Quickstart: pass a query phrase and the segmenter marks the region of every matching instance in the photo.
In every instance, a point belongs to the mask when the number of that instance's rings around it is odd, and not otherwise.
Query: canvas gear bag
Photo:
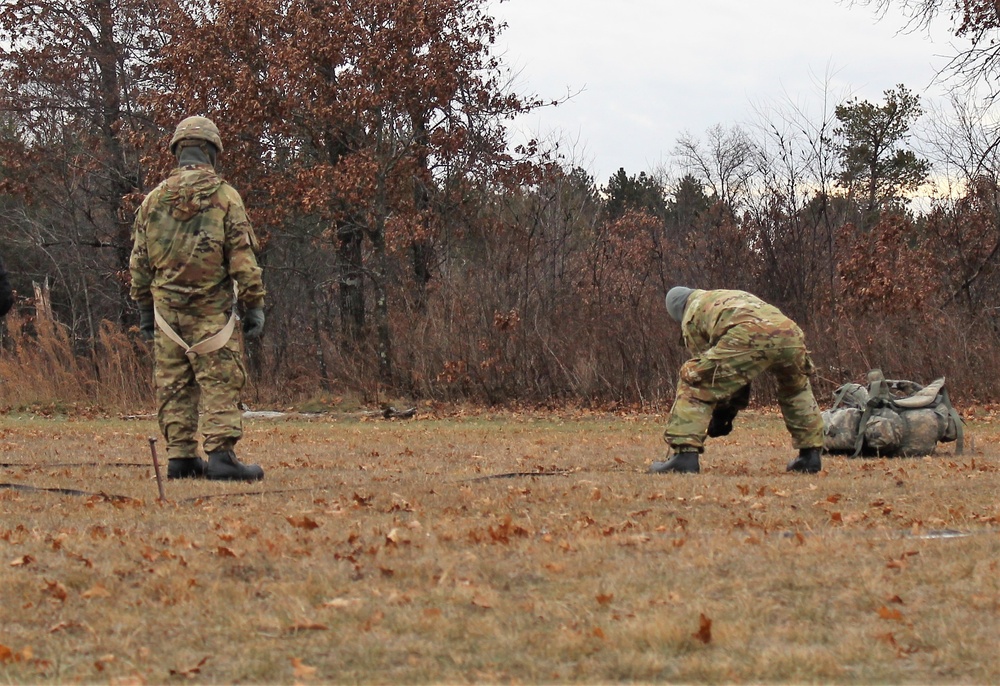
[[[920,456],[933,454],[938,442],[956,442],[956,454],[961,454],[964,448],[963,421],[950,402],[944,378],[940,378],[925,387],[911,381],[885,379],[881,371],[876,369],[868,373],[868,386],[851,383],[842,385],[834,394],[834,406],[822,413],[824,425],[824,449],[827,453],[872,456]]]

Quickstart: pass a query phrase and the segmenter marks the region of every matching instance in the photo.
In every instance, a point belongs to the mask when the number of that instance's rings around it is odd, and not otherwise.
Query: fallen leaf
[[[0,644],[0,664],[8,664],[17,661],[18,658],[8,646]]]
[[[10,562],[10,566],[15,567],[25,566],[34,562],[35,562],[35,558],[30,555],[25,555]]]
[[[68,593],[66,587],[58,581],[46,581],[43,591],[60,602],[65,602],[68,596]]]
[[[705,644],[711,643],[712,636],[711,632],[712,620],[707,617],[704,613],[700,613],[699,630],[691,635],[694,638]]]
[[[50,633],[56,633],[61,631],[82,628],[84,627],[81,623],[74,621],[63,621],[51,627],[48,631]]]
[[[301,517],[290,516],[286,516],[286,519],[292,527],[308,530],[311,530],[319,527],[321,525],[311,518],[303,514]]]
[[[290,626],[285,630],[290,633],[295,633],[305,631],[327,631],[329,627],[323,624],[306,620],[301,620]]]
[[[316,668],[305,664],[298,658],[294,657],[290,659],[293,669],[293,676],[296,678],[309,678],[315,675],[318,669]]]
[[[492,609],[492,603],[488,598],[481,594],[476,594],[478,595],[474,595],[471,602],[475,606],[486,609]]]
[[[111,596],[111,592],[98,582],[92,587],[81,594],[81,597],[86,599],[97,598],[105,598]]]
[[[224,546],[219,546],[217,549],[218,556],[223,557],[227,557],[236,558],[239,556],[232,549]]]
[[[193,679],[201,672],[201,668],[208,661],[210,656],[206,656],[200,660],[197,664],[191,667],[183,669],[170,669],[169,674],[173,676],[182,676],[188,679]]]
[[[902,613],[898,610],[889,608],[885,606],[881,606],[878,610],[878,614],[882,619],[896,621],[902,621],[903,617]]]
[[[606,605],[610,603],[614,598],[614,594],[599,594],[595,597],[599,605]]]

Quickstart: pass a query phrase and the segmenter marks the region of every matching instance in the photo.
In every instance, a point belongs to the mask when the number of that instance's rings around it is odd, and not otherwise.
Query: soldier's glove
[[[140,319],[139,328],[140,334],[145,341],[153,341],[155,333],[155,322],[154,309],[151,307],[147,309],[146,308],[140,309]]]
[[[252,339],[260,337],[264,331],[265,317],[263,308],[253,308],[247,310],[243,318],[243,331],[245,338]]]
[[[738,410],[729,405],[720,405],[713,410],[707,433],[708,437],[718,437],[728,435],[733,430],[733,421],[738,414]]]
[[[708,437],[718,437],[728,435],[733,430],[733,422],[739,411],[748,407],[751,387],[749,383],[727,399],[720,403],[714,408],[707,432]]]

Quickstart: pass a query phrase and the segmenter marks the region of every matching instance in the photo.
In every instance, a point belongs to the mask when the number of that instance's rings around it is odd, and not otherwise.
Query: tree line
[[[165,143],[179,119],[201,113],[219,123],[225,147],[219,170],[242,194],[263,246],[269,332],[247,350],[258,395],[285,401],[350,392],[369,400],[395,395],[451,401],[658,405],[671,399],[676,370],[685,356],[662,302],[670,286],[747,289],[778,305],[804,326],[819,369],[820,389],[861,378],[870,366],[919,381],[947,373],[959,397],[996,397],[997,348],[1000,239],[997,136],[977,102],[956,100],[949,116],[937,119],[933,150],[919,152],[910,139],[925,115],[919,96],[899,84],[877,102],[847,98],[815,117],[788,107],[750,125],[714,126],[676,141],[670,169],[617,173],[600,183],[551,145],[508,143],[508,122],[548,102],[514,92],[510,73],[492,49],[500,29],[481,0],[4,0],[0,26],[0,223],[5,261],[20,295],[18,332],[56,326],[77,359],[104,359],[110,345],[144,347],[134,329],[138,314],[127,298],[131,221],[139,201],[173,164]],[[946,178],[954,187],[918,209],[908,201],[915,190]],[[16,356],[22,343],[6,336],[0,355]]]

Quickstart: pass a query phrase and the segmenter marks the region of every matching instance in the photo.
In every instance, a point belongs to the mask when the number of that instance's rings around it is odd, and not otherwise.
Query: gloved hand
[[[707,432],[708,437],[718,437],[728,435],[733,430],[733,422],[740,410],[747,408],[749,404],[751,387],[748,383],[729,398],[719,404],[714,408]]]
[[[140,334],[144,340],[151,341],[154,339],[155,331],[155,320],[153,308],[144,309],[140,309],[140,319],[139,328]]]
[[[252,339],[260,337],[264,331],[265,317],[263,308],[253,308],[247,310],[243,318],[243,331],[245,338]]]
[[[733,430],[733,422],[739,411],[728,405],[719,405],[713,411],[712,416],[708,427],[707,434],[710,437],[718,437],[728,435]]]

